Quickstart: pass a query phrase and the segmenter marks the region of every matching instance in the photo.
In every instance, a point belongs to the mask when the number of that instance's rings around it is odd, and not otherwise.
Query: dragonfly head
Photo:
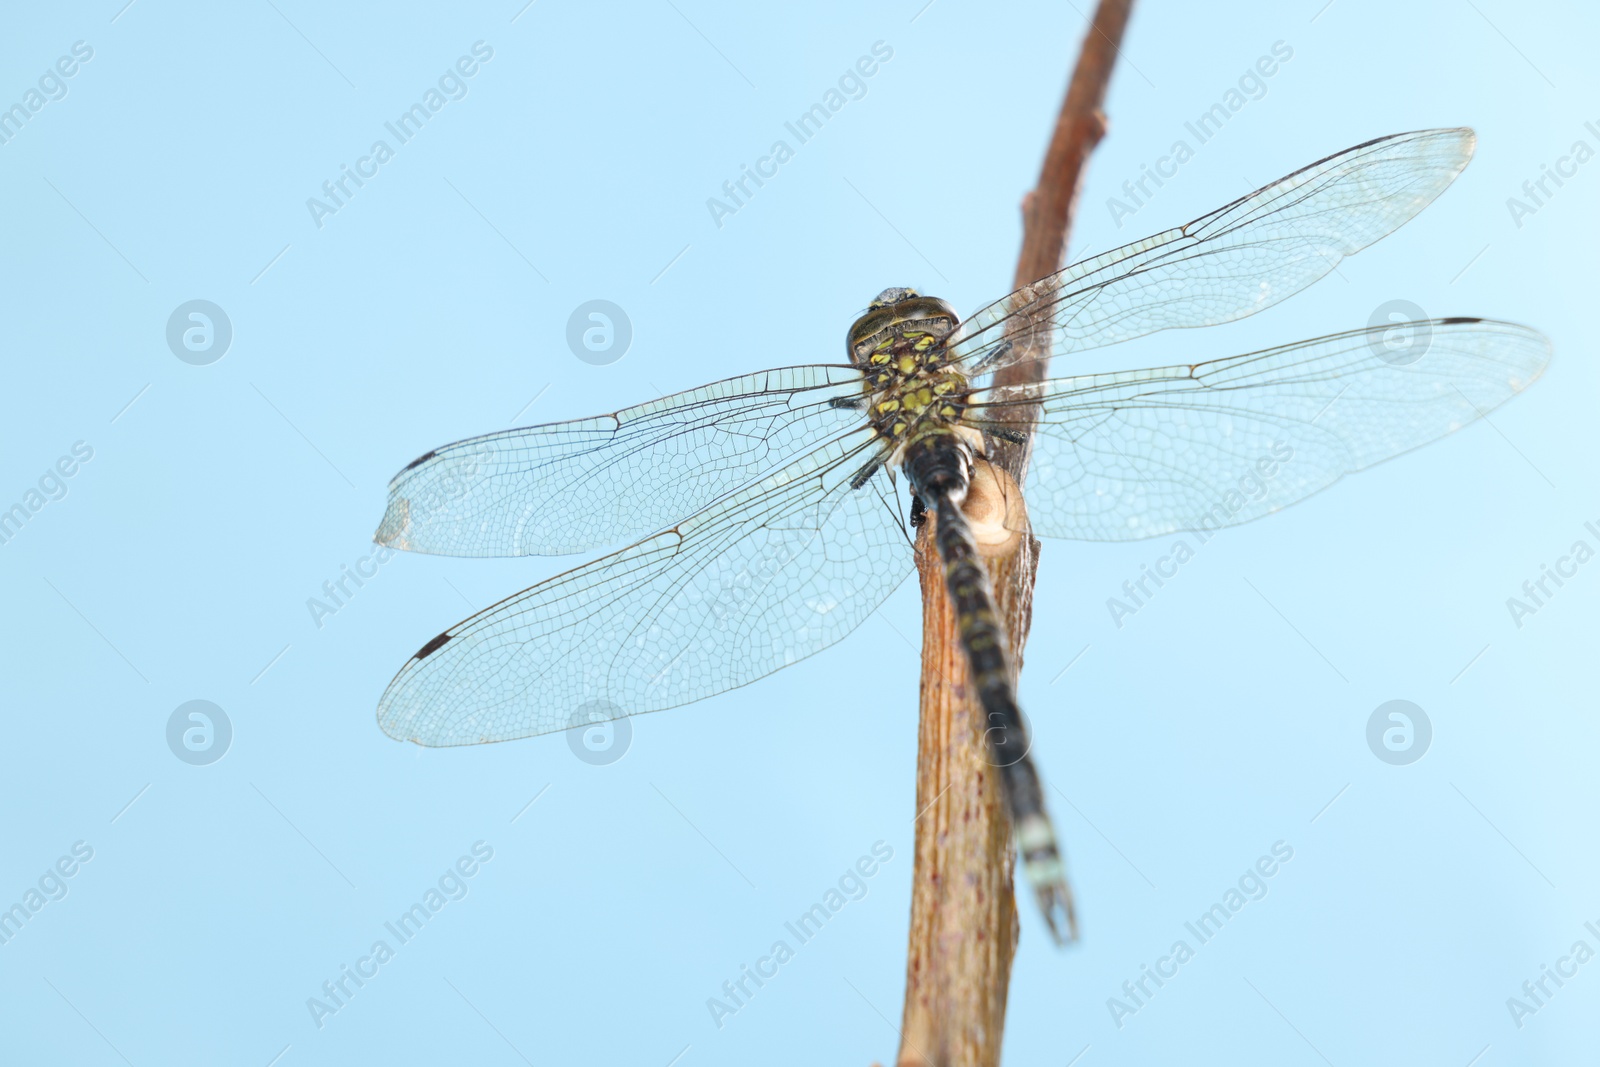
[[[869,310],[875,310],[893,305],[907,299],[919,297],[919,295],[914,289],[907,287],[892,287],[883,291],[869,303]]]
[[[959,324],[959,319],[953,308],[944,300],[919,294],[911,288],[895,287],[884,290],[871,303],[867,311],[852,324],[847,336],[847,349],[853,363],[865,366],[875,348],[894,336],[908,331],[930,335],[937,341],[949,335]]]

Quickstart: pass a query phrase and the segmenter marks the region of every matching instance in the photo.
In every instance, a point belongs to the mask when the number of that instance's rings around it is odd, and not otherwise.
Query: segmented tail
[[[1076,940],[1077,933],[1074,901],[1044,801],[1039,775],[1029,754],[1030,741],[1013,685],[1004,629],[999,620],[989,574],[980,561],[971,528],[960,506],[970,481],[971,453],[967,445],[954,435],[939,435],[907,450],[905,468],[912,487],[936,518],[935,541],[957,617],[958,636],[968,659],[973,683],[989,725],[985,735],[997,766],[1025,872],[1055,939]]]

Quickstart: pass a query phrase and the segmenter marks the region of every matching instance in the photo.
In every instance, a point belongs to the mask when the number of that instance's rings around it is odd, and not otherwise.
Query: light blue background
[[[306,600],[369,552],[389,476],[431,446],[515,424],[588,415],[762,366],[840,360],[847,322],[883,286],[916,284],[969,311],[1005,292],[1019,242],[1019,217],[1086,23],[1073,7],[932,3],[794,5],[487,3],[350,7],[283,1],[109,3],[11,6],[0,41],[0,99],[9,104],[79,39],[95,56],[0,152],[5,397],[0,503],[9,507],[80,439],[95,455],[0,552],[5,726],[0,902],[9,905],[80,839],[95,855],[0,953],[0,1062],[96,1064],[590,1063],[711,1065],[891,1062],[897,1046],[910,887],[919,602],[910,583],[845,644],[744,690],[636,723],[630,751],[604,768],[579,762],[561,737],[443,752],[390,742],[372,717],[382,686],[424,639],[569,563],[396,557],[319,629]],[[1518,1030],[1505,1003],[1600,919],[1593,670],[1600,563],[1591,563],[1519,630],[1504,602],[1599,520],[1592,329],[1600,162],[1591,162],[1518,228],[1505,203],[1599,121],[1593,13],[1574,3],[1297,1],[1243,5],[1140,4],[1107,102],[1112,130],[1091,165],[1071,249],[1099,251],[1188,219],[1321,156],[1386,132],[1466,123],[1480,131],[1478,158],[1435,207],[1304,295],[1244,323],[1082,356],[1058,373],[1204,358],[1364,324],[1385,300],[1533,323],[1558,346],[1547,380],[1479,426],[1212,543],[1120,631],[1104,602],[1164,546],[1047,543],[1022,689],[1080,902],[1084,943],[1060,953],[1025,907],[1005,1040],[1009,1063],[1553,1064],[1592,1056],[1600,962],[1590,963]],[[344,209],[317,229],[304,204],[479,39],[495,57]],[[716,228],[704,203],[881,39],[894,58],[743,210]],[[1294,56],[1135,218],[1116,228],[1104,203],[1281,39]],[[1295,858],[1121,1030],[1107,1003],[1279,839]],[[879,839],[895,857],[720,1031],[705,1005]],[[320,1030],[305,1005],[480,839],[494,858]],[[628,310],[633,348],[606,368],[579,362],[563,341],[571,309],[598,296]],[[1365,747],[1368,714],[1396,697],[1425,707],[1436,736],[1420,763],[1389,767]],[[198,297],[227,309],[235,339],[220,363],[190,367],[163,340],[171,310]],[[221,762],[193,768],[167,750],[166,719],[191,698],[222,705],[235,733]]]

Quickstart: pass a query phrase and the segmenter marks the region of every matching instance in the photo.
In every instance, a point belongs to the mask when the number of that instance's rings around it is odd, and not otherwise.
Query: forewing
[[[438,635],[403,667],[382,696],[377,718],[388,735],[435,747],[512,739],[684,704],[746,684],[837,642],[863,621],[912,570],[912,552],[900,520],[888,471],[881,466],[861,488],[851,489],[851,478],[883,450],[870,431],[855,430],[664,532],[521,592]]]
[[[612,544],[663,529],[768,472],[801,451],[864,421],[860,413],[830,402],[862,395],[861,372],[846,366],[799,366],[748,374],[602,416],[493,433],[443,446],[414,461],[390,482],[387,511],[375,539],[396,549],[455,556],[506,556],[566,554]]]
[[[975,313],[959,327],[948,349],[969,367],[991,370],[1020,361],[1100,347],[1166,329],[1212,325],[1247,317],[1298,292],[1334,269],[1340,260],[1372,244],[1416,215],[1451,183],[1471,158],[1476,137],[1469,128],[1416,131],[1380,138],[1331,156],[1182,226],[1074,264]]]
[[[1537,379],[1551,357],[1548,339],[1526,327],[1479,319],[1446,319],[1353,331],[1206,363],[1075,377],[984,391],[973,396],[972,420],[978,425],[1005,420],[1008,407],[1036,404],[1038,420],[1026,494],[1033,529],[1046,536],[1105,541],[1133,540],[1184,530],[1207,530],[1249,521],[1309,496],[1344,476],[1444,436],[1502,403]],[[1409,335],[1409,346],[1392,347]]]

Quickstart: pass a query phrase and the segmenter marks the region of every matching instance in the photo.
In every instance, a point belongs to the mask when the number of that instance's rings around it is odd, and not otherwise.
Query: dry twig
[[[1018,933],[1009,824],[997,776],[986,760],[983,716],[971,694],[950,600],[932,541],[932,518],[922,529],[918,547],[924,613],[913,895],[900,1066],[991,1067],[999,1062],[1010,970]],[[1014,283],[1018,288],[1059,270],[1084,165],[1105,131],[1103,101],[1133,0],[1101,0],[1087,33],[1035,189],[1024,198],[1024,239]],[[1013,553],[988,561],[1001,618],[1007,628],[1012,660],[1019,670],[1029,626],[1039,543],[1026,534]],[[1017,485],[1024,484],[1029,448],[1025,445],[1007,445],[991,459]],[[1043,380],[1046,361],[1025,361],[1000,373],[997,385]]]

